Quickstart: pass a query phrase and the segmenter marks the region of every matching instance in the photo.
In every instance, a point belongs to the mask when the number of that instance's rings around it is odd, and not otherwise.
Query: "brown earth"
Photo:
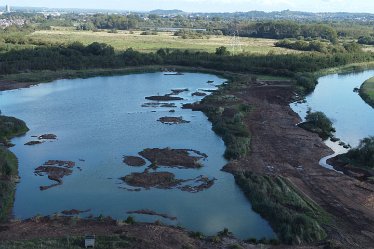
[[[129,185],[133,187],[142,187],[147,189],[152,187],[156,188],[167,189],[173,188],[180,184],[181,180],[176,179],[174,174],[173,174],[169,172],[152,172],[150,173],[147,171],[140,173],[132,173],[126,176],[121,178],[121,179]]]
[[[196,92],[192,93],[192,96],[205,96],[208,94],[201,92]]]
[[[186,88],[184,89],[172,89],[170,94],[168,95],[178,95],[183,92],[187,92],[190,90]]]
[[[31,86],[38,84],[36,83],[25,82],[7,81],[0,81],[0,91],[12,90],[14,89],[27,88]]]
[[[152,210],[146,209],[141,209],[143,210],[129,211],[128,210],[127,214],[140,214],[153,216],[157,216],[167,219],[173,220],[177,220],[177,217],[168,215],[167,214],[159,213],[156,212]]]
[[[151,96],[145,97],[145,99],[155,101],[171,101],[182,100],[184,99],[180,97],[176,97],[168,95],[164,95],[162,96]]]
[[[57,139],[57,136],[54,134],[45,134],[38,136],[38,139],[41,140],[53,140]]]
[[[288,106],[295,95],[291,86],[283,84],[279,85],[269,85],[263,86],[250,86],[232,93],[252,106],[251,111],[246,120],[247,125],[252,135],[251,140],[251,152],[248,157],[229,163],[224,169],[234,174],[240,172],[250,171],[268,175],[279,175],[288,179],[296,189],[318,204],[333,216],[333,224],[326,228],[329,239],[340,242],[344,248],[374,248],[374,186],[360,181],[335,171],[329,170],[319,165],[319,160],[323,157],[333,153],[317,135],[299,128],[296,124],[301,121],[297,114]]]
[[[334,157],[327,160],[327,163],[331,165],[337,170],[341,171],[345,174],[355,178],[361,181],[366,181],[373,184],[374,183],[371,179],[374,175],[374,171],[373,169],[363,168],[357,167],[353,165],[346,161],[345,155],[343,154],[344,155],[339,155]]]
[[[73,209],[71,210],[65,210],[61,212],[64,215],[72,216],[73,215],[78,215],[84,213],[90,212],[91,210],[92,209],[82,210]]]
[[[175,103],[170,103],[154,102],[150,102],[142,104],[142,107],[152,107],[154,108],[159,107],[172,108],[176,108],[176,107]]]
[[[124,156],[123,161],[125,163],[130,166],[134,166],[138,167],[143,166],[147,163],[146,162],[143,158],[134,156]]]
[[[40,186],[40,190],[44,191],[62,184],[63,183],[62,178],[70,175],[74,172],[70,169],[75,166],[75,163],[71,161],[54,160],[50,160],[46,162],[45,161],[44,165],[40,166],[35,169],[34,173],[39,176],[46,176],[51,180],[56,182],[57,183],[47,186]]]
[[[201,166],[200,160],[207,158],[207,155],[198,151],[194,150],[182,149],[174,149],[166,148],[162,149],[155,148],[151,149],[145,149],[138,154],[147,159],[154,164],[164,166],[174,167],[189,168],[200,168]],[[195,153],[197,155],[191,155],[191,153]]]
[[[189,232],[181,228],[149,223],[137,223],[130,225],[120,223],[113,219],[107,218],[101,220],[93,219],[74,219],[67,217],[41,217],[20,221],[15,221],[0,225],[0,246],[7,241],[22,241],[35,239],[66,238],[69,236],[81,237],[83,242],[86,234],[94,234],[97,236],[110,236],[117,235],[122,238],[126,238],[131,244],[125,248],[140,249],[181,249],[185,248],[198,249],[213,249],[236,248],[250,249],[269,248],[284,249],[288,248],[301,249],[323,248],[321,247],[308,246],[298,247],[253,245],[243,242],[231,237],[221,237],[213,242],[211,238],[199,239],[191,236]],[[233,247],[233,245],[237,245],[242,247]]]
[[[30,141],[24,144],[25,145],[29,145],[27,146],[35,145],[43,143],[42,141]]]
[[[162,123],[171,125],[174,124],[179,124],[190,123],[190,121],[187,121],[182,118],[184,117],[161,117],[158,121]]]
[[[212,187],[216,179],[210,179],[207,177],[202,175],[192,179],[177,179],[173,173],[167,172],[150,172],[146,169],[144,172],[138,173],[132,173],[121,178],[125,183],[132,187],[140,187],[146,189],[154,188],[163,189],[177,189],[188,192],[193,193],[197,193],[206,189]]]

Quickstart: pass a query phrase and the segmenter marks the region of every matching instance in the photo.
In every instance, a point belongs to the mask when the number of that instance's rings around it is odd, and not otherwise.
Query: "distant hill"
[[[153,10],[149,12],[149,14],[162,15],[178,15],[185,14],[185,12],[181,10],[176,9],[170,10],[156,9],[158,10]]]

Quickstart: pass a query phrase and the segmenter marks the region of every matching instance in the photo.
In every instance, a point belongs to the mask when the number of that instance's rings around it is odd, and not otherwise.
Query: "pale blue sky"
[[[290,9],[295,10],[315,12],[363,12],[374,13],[374,0],[103,0],[64,0],[60,1],[44,0],[0,0],[0,5],[8,4],[12,6],[24,6],[47,7],[79,8],[110,9],[133,10],[140,10],[167,9],[180,9],[191,12],[226,12],[260,10],[269,11]]]

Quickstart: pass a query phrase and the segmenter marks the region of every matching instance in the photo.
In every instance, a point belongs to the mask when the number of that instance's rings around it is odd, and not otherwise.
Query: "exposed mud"
[[[167,95],[178,95],[183,92],[187,92],[190,90],[186,88],[184,89],[172,89],[170,94]]]
[[[161,117],[161,118],[157,120],[162,123],[171,125],[174,124],[181,124],[190,123],[190,121],[187,121],[182,118],[184,117]]]
[[[130,166],[140,167],[145,165],[146,163],[146,162],[143,158],[134,156],[124,156],[123,161],[125,163]]]
[[[54,134],[45,134],[38,136],[38,139],[41,140],[53,140],[57,139],[57,136]]]
[[[64,215],[71,216],[78,215],[84,213],[90,212],[91,210],[92,209],[82,210],[73,209],[71,210],[65,210],[61,212]]]
[[[44,142],[42,141],[30,141],[24,144],[25,145],[30,146],[40,144]]]
[[[146,189],[154,188],[163,189],[178,189],[182,191],[193,193],[200,192],[213,186],[216,179],[210,179],[205,176],[199,176],[195,178],[191,179],[177,179],[173,173],[167,172],[150,172],[147,170],[141,173],[132,173],[126,176],[121,178],[125,183],[132,187],[140,187]]]
[[[166,219],[173,220],[173,221],[178,219],[176,218],[178,217],[176,217],[161,213],[158,213],[154,211],[147,209],[141,209],[143,210],[129,211],[128,210],[127,214],[140,214],[154,216],[158,216]]]
[[[192,93],[192,96],[206,96],[207,94],[203,92],[196,92]]]
[[[154,102],[148,102],[150,103],[146,103],[142,104],[142,107],[148,107],[155,108],[159,107],[168,108],[174,108],[178,107],[174,104],[176,103],[170,103]]]
[[[139,155],[149,160],[153,164],[164,166],[184,168],[198,168],[202,167],[201,160],[209,157],[205,154],[195,150],[181,149],[174,149],[166,148],[162,149],[154,148],[152,149],[146,149],[140,152],[139,151]]]
[[[162,96],[151,96],[145,97],[145,99],[155,101],[174,101],[183,100],[183,98],[179,97],[172,96],[168,95],[164,95]]]
[[[45,165],[40,166],[35,169],[34,173],[39,176],[46,176],[51,180],[56,182],[57,183],[47,186],[40,186],[40,190],[44,191],[62,184],[63,183],[62,178],[63,178],[72,174],[73,172],[72,168],[75,166],[75,163],[71,161],[51,160],[50,160],[43,164]]]

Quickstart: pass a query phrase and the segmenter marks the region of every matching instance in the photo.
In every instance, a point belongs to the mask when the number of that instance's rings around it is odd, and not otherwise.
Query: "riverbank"
[[[295,99],[294,85],[275,82],[267,85],[248,84],[244,81],[240,84],[234,84],[230,83],[226,93],[236,97],[239,101],[250,106],[250,110],[244,118],[246,127],[251,136],[251,141],[248,155],[244,154],[236,160],[231,161],[224,169],[235,176],[238,183],[251,201],[254,209],[268,220],[283,242],[287,242],[287,238],[293,238],[292,243],[298,243],[298,240],[305,242],[309,240],[321,240],[325,231],[326,235],[325,241],[333,241],[344,248],[367,248],[374,243],[374,222],[374,187],[355,179],[324,168],[319,165],[319,159],[333,153],[317,135],[306,131],[296,126],[301,120],[291,109],[288,104]],[[277,214],[290,212],[293,216],[296,210],[300,210],[309,217],[303,217],[310,222],[306,230],[291,226],[297,221],[290,221],[291,227],[284,229],[285,221],[277,221]],[[293,236],[289,237],[283,229],[290,231]],[[292,192],[295,197],[285,197]],[[279,192],[272,191],[275,185]],[[298,205],[304,206],[297,209]],[[251,186],[248,190],[245,186]],[[323,233],[319,228],[323,228]]]
[[[15,182],[19,179],[18,174],[18,162],[17,157],[7,148],[13,145],[8,141],[13,137],[21,135],[27,132],[28,128],[25,123],[21,120],[11,117],[4,116],[0,115],[0,222],[6,221],[11,213],[13,207],[15,191]]]
[[[359,92],[360,95],[364,101],[374,108],[374,77],[372,77],[364,82],[361,86]]]

